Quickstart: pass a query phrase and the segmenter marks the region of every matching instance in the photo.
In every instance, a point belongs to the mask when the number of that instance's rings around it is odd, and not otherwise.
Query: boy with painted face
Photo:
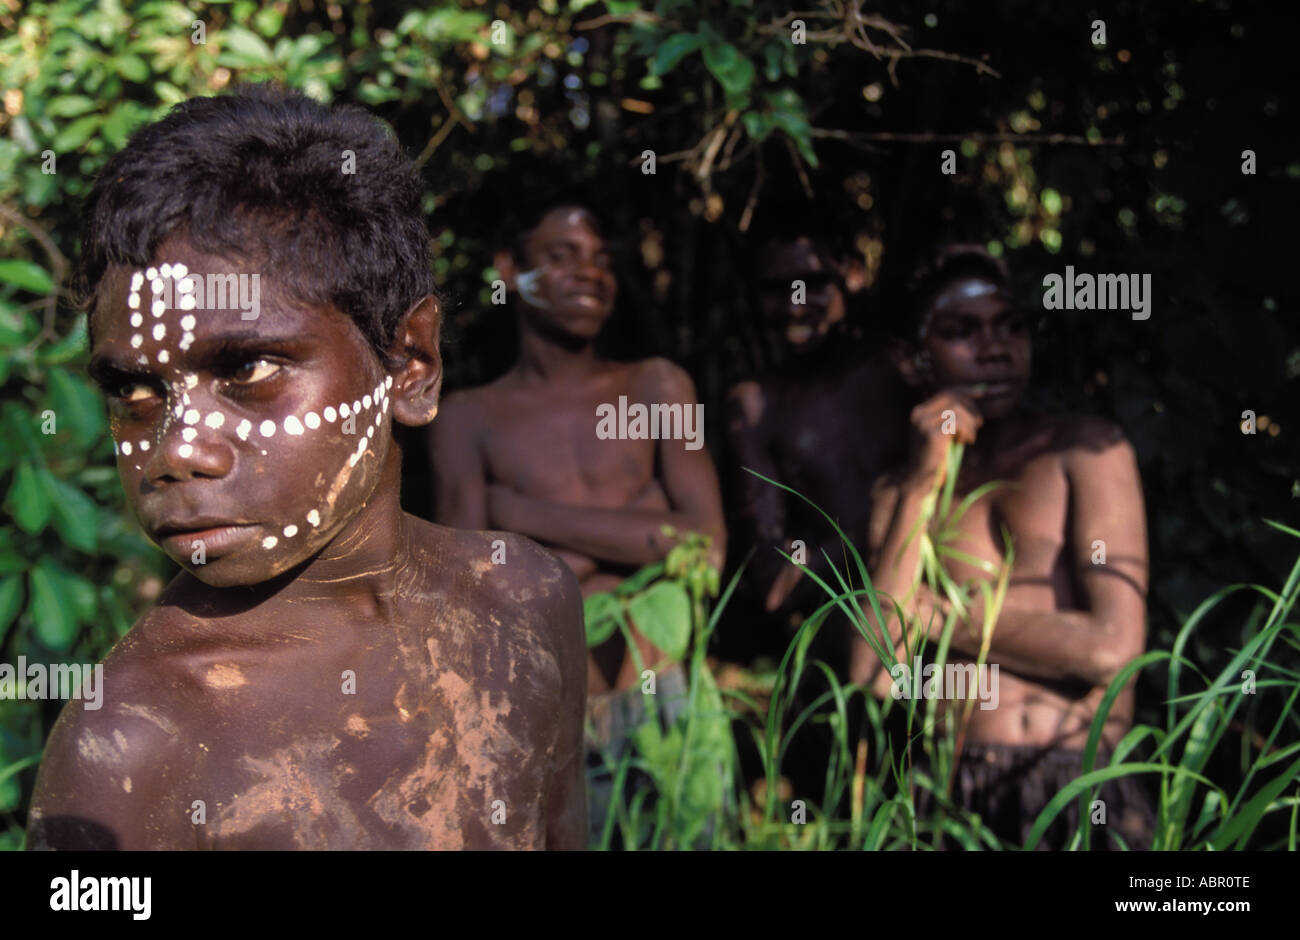
[[[873,495],[870,567],[874,586],[916,616],[932,642],[940,638],[949,602],[910,585],[921,547],[913,532],[927,494],[944,478],[947,449],[955,441],[966,445],[953,502],[991,480],[1005,482],[974,502],[960,521],[956,547],[966,558],[946,561],[946,570],[959,584],[987,581],[1005,558],[1001,530],[1008,530],[1015,551],[1009,586],[988,650],[986,663],[999,665],[994,694],[971,711],[952,793],[954,800],[979,814],[998,836],[1022,844],[1039,812],[1064,785],[1079,776],[1088,729],[1111,679],[1144,649],[1147,553],[1143,495],[1132,448],[1115,425],[1096,417],[1031,414],[1019,404],[1030,377],[1031,345],[1025,318],[1010,299],[1006,268],[976,246],[943,247],[914,273],[907,291],[907,334],[898,347],[898,367],[925,399],[911,411],[912,441],[909,457],[880,480]],[[1137,778],[1125,777],[1102,788],[1108,832],[1120,833],[1131,847],[1148,839],[1153,817]],[[884,698],[904,689],[859,636],[854,645],[852,677]],[[967,618],[957,620],[949,662],[973,663],[981,650],[983,606],[978,600]],[[1096,765],[1100,768],[1132,722],[1134,691],[1130,682],[1109,712]],[[1039,846],[1059,848],[1077,824],[1076,800]],[[900,625],[887,605],[888,628],[899,662],[909,662]]]
[[[489,526],[530,536],[551,547],[578,577],[584,596],[609,590],[640,566],[664,559],[676,542],[662,533],[662,526],[711,535],[713,564],[720,565],[726,545],[717,477],[707,448],[683,439],[625,439],[599,434],[600,415],[619,403],[680,405],[683,414],[696,414],[696,391],[687,373],[664,358],[612,363],[598,356],[593,344],[612,312],[617,287],[610,251],[594,214],[577,205],[557,205],[538,211],[493,261],[517,306],[520,351],[515,365],[494,383],[449,395],[429,438],[436,488],[436,518],[443,524],[474,529]],[[622,636],[617,633],[588,656],[589,715],[594,732],[588,743],[588,765],[601,768],[603,751],[619,751],[645,711],[642,676]],[[658,670],[655,690],[661,716],[680,710],[685,690],[683,670],[676,663]],[[601,775],[591,784],[593,836],[602,826],[608,779]],[[642,665],[654,668],[665,656],[631,625]]]
[[[359,108],[328,109],[300,95],[264,88],[187,102],[139,133],[109,164],[90,195],[83,263],[91,294],[92,373],[108,400],[118,465],[129,506],[144,532],[184,569],[105,661],[105,704],[99,712],[67,707],[49,739],[30,815],[30,845],[40,848],[581,848],[586,837],[580,738],[585,685],[580,594],[568,569],[525,538],[436,527],[402,512],[398,499],[400,459],[392,424],[423,425],[435,416],[441,379],[438,302],[414,169],[385,128]],[[258,278],[261,302],[252,318],[201,286],[227,275]],[[501,545],[509,562],[491,563]]]

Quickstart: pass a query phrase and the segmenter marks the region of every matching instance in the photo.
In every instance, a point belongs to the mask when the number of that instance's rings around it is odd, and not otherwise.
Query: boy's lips
[[[155,536],[164,547],[174,554],[189,555],[194,549],[194,542],[201,541],[206,555],[222,554],[236,547],[244,541],[257,533],[258,524],[238,522],[214,522],[207,520],[178,523],[166,523],[155,528]]]

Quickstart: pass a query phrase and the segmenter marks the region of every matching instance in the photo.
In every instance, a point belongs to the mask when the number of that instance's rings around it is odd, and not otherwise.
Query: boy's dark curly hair
[[[400,317],[425,295],[439,296],[432,275],[430,240],[421,209],[421,184],[417,171],[385,124],[356,105],[327,107],[297,92],[272,85],[251,85],[217,97],[195,98],[177,105],[164,118],[139,130],[98,176],[86,204],[80,276],[93,315],[99,283],[110,265],[147,266],[162,240],[179,232],[201,251],[259,264],[298,300],[315,305],[330,303],[352,319],[381,357],[393,340]],[[355,172],[344,172],[347,150],[355,157]]]

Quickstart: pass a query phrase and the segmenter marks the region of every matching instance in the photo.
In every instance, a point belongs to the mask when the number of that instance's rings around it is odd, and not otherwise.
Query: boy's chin
[[[305,559],[285,558],[273,560],[228,556],[200,564],[194,564],[190,558],[173,558],[186,572],[207,586],[215,588],[251,587],[273,579],[301,563]]]

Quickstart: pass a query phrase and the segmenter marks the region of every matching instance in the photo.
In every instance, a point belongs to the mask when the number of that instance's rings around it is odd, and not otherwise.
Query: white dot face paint
[[[339,413],[342,417],[347,418],[351,414],[351,410],[347,403],[341,403],[339,407]]]
[[[372,403],[371,396],[368,394],[363,397],[363,403],[364,407],[368,410],[371,406]]]
[[[141,451],[148,451],[150,448],[150,443],[147,439],[139,441],[139,447]]]
[[[181,318],[180,323],[182,330],[187,331],[192,331],[196,323],[195,317],[192,315],[187,315]]]
[[[193,450],[192,445],[188,443],[183,443],[178,449],[178,453],[181,458],[188,459],[192,454]]]
[[[121,451],[123,455],[130,456],[132,452],[132,444],[129,442],[123,442],[121,445]]]
[[[259,427],[259,430],[262,436],[269,438],[275,434],[276,430],[276,426],[274,422],[268,419],[263,421]]]
[[[166,333],[166,328],[164,324],[159,323],[154,326],[153,331],[153,337],[155,341],[161,341],[164,337]]]
[[[137,312],[132,314],[130,318],[130,325],[135,328],[141,327],[143,323],[143,315]]]
[[[183,420],[185,424],[190,425],[196,424],[199,420],[200,416],[199,412],[195,409],[190,409],[184,413]]]
[[[328,406],[322,411],[326,422],[333,423],[337,417],[335,409],[332,406]]]
[[[143,342],[143,336],[140,334],[134,334],[131,338],[130,344],[134,348],[139,348]]]
[[[144,280],[142,272],[136,271],[133,274],[130,284],[130,290],[134,292],[138,291]]]
[[[179,300],[179,308],[183,310],[192,310],[196,308],[197,304],[195,297],[192,293],[182,294]]]
[[[268,550],[274,548],[278,542],[278,538],[274,536],[266,536],[263,541],[263,547]]]
[[[151,307],[152,315],[156,318],[162,317],[166,311],[166,305],[164,301],[159,299],[160,300],[154,300]]]
[[[182,437],[185,442],[191,442],[196,438],[198,433],[196,429],[192,427],[185,427],[182,432]]]
[[[251,422],[245,419],[236,427],[236,432],[241,440],[247,440],[252,427]]]
[[[152,281],[156,279],[158,273],[157,268],[151,266],[146,269],[144,276],[146,280]]]
[[[354,413],[359,414],[360,412],[360,401],[354,401],[352,405],[352,409]]]
[[[296,416],[290,415],[284,419],[284,428],[286,433],[294,436],[298,436],[304,434],[304,427]]]
[[[311,509],[307,515],[307,521],[314,527],[318,527],[321,522],[319,512],[315,509]]]
[[[188,274],[188,267],[184,264],[179,262],[172,265],[172,272],[174,277],[178,279],[185,278]]]
[[[170,357],[168,350],[164,349],[159,351],[157,358],[159,363],[165,364],[169,361]]]
[[[393,383],[393,379],[391,375],[385,377],[385,388],[391,389]]]
[[[314,412],[308,412],[304,417],[304,422],[307,428],[314,430],[320,427],[321,422],[319,416]]]
[[[185,384],[186,388],[194,388],[198,383],[198,379],[197,375],[191,374],[187,374],[185,377]]]
[[[214,429],[218,429],[222,427],[225,421],[225,415],[221,412],[214,412],[208,414],[204,421],[205,426]]]
[[[284,527],[283,533],[286,538],[292,538],[297,534],[298,528],[294,525],[288,525]]]

